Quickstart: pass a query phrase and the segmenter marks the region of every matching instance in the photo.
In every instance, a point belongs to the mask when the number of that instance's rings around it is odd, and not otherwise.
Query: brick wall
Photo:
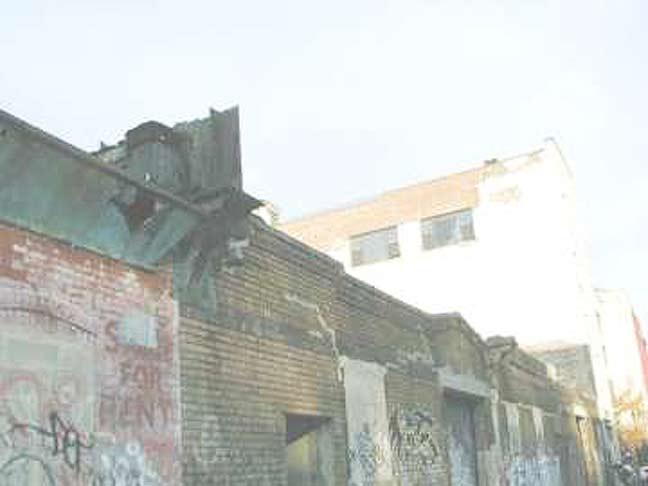
[[[552,364],[556,368],[558,381],[566,387],[581,390],[587,393],[592,397],[596,397],[596,391],[594,381],[594,375],[589,347],[585,345],[580,345],[576,346],[570,346],[533,352],[533,355],[545,362]]]
[[[573,399],[547,377],[546,366],[518,349],[509,353],[492,356],[486,343],[456,314],[429,316],[343,273],[340,266],[329,258],[265,226],[258,224],[242,267],[213,275],[212,288],[198,299],[186,298],[181,305],[181,360],[185,485],[287,485],[287,417],[294,415],[322,419],[330,436],[326,477],[313,485],[354,484],[359,477],[385,485],[447,485],[451,482],[448,425],[444,420],[445,394],[473,403],[478,485],[558,485],[587,484],[586,452],[580,449],[573,413],[566,407]],[[359,416],[352,399],[370,400],[382,393],[386,402],[385,423],[376,431],[348,439],[349,424]],[[345,389],[345,360],[367,364],[367,391]],[[367,417],[380,419],[380,403],[367,403]]]
[[[552,414],[560,413],[560,408],[562,396],[557,385],[548,378],[545,365],[517,349],[512,354],[505,358],[505,362],[496,368],[497,387],[501,399],[509,402],[530,404]]]
[[[496,416],[502,461],[501,480],[510,485],[534,485],[559,484],[573,486],[614,484],[610,474],[609,460],[606,466],[605,450],[609,445],[599,431],[603,426],[596,414],[596,404],[590,397],[562,387],[548,378],[545,365],[516,347],[502,347],[501,339],[488,340],[491,345],[491,360],[494,370],[494,385],[498,391],[499,403]]]
[[[414,448],[402,446],[403,465],[395,464],[398,473],[414,478],[414,464],[425,464],[425,470],[434,477],[444,477],[444,455],[437,385],[431,372],[423,379],[423,369],[432,364],[432,352],[421,331],[425,315],[366,285],[345,276],[338,264],[277,232],[258,226],[243,266],[235,271],[224,271],[215,277],[214,301],[182,305],[181,358],[185,484],[286,485],[285,455],[286,413],[329,419],[333,443],[331,484],[346,484],[349,464],[347,455],[345,398],[342,366],[343,357],[363,360],[390,368],[385,381],[389,418],[401,426],[400,435],[419,442]],[[426,419],[419,430],[407,420],[424,409]],[[372,467],[371,462],[381,460],[374,450],[362,452],[365,466]],[[405,481],[401,484],[420,484]]]
[[[390,440],[394,454],[394,475],[402,485],[413,485],[424,484],[445,485],[449,484],[448,460],[442,415],[442,398],[438,384],[431,378],[423,379],[396,372],[391,372],[386,375],[386,394],[389,418]]]
[[[86,485],[131,484],[137,480],[153,485],[176,485],[179,479],[178,459],[180,446],[176,307],[171,296],[171,281],[169,273],[143,271],[45,237],[0,224],[0,421],[5,445],[0,453],[0,482],[30,485]]]
[[[338,366],[334,343],[317,318],[329,319],[326,303],[331,301],[334,290],[330,283],[337,271],[326,259],[304,262],[304,257],[287,246],[281,256],[275,247],[281,242],[269,240],[264,244],[257,241],[246,254],[245,265],[236,272],[225,272],[215,277],[215,300],[182,306],[181,341],[181,359],[184,453],[184,483],[194,485],[285,485],[286,414],[291,413],[330,419],[334,443],[333,468],[335,479],[342,485],[346,480],[345,414],[343,388],[338,376]]]
[[[285,443],[285,413],[324,417],[332,421],[334,433],[336,478],[345,478],[344,400],[337,374],[336,363],[332,356],[297,347],[281,340],[230,328],[244,323],[251,324],[250,316],[220,314],[214,323],[191,319],[183,319],[181,356],[183,411],[183,436],[185,447],[185,485],[253,485],[280,484],[284,481]]]
[[[459,314],[446,314],[448,315],[432,316],[425,328],[436,358],[439,364],[456,374],[470,376],[487,384],[490,379],[489,374],[488,349],[485,343],[481,338],[465,321]]]

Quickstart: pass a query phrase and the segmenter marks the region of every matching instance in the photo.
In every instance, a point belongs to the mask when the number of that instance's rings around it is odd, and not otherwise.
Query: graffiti
[[[155,364],[136,363],[131,361],[125,361],[120,364],[121,384],[124,385],[134,385],[138,388],[154,391],[161,391],[161,369]]]
[[[412,408],[396,408],[390,417],[389,426],[390,443],[393,451],[398,459],[402,462],[408,462],[420,467],[425,467],[436,463],[440,455],[434,432],[434,420],[428,411]]]
[[[143,459],[143,448],[139,444],[117,447],[121,437],[137,437],[151,450],[169,440],[167,431],[159,428],[160,424],[167,425],[173,418],[173,399],[169,392],[164,391],[162,370],[160,364],[149,364],[143,359],[108,360],[104,362],[101,375],[96,374],[95,357],[87,346],[56,333],[30,332],[29,338],[16,330],[0,335],[0,417],[0,447],[0,486],[152,486],[163,484],[159,478],[162,468],[156,468],[157,476]],[[177,477],[177,471],[165,463],[154,465],[167,467],[164,477]],[[174,452],[172,447],[160,452],[159,457],[172,457]],[[154,436],[142,434],[143,430],[156,431]],[[97,384],[103,392],[96,393]]]
[[[382,447],[374,441],[369,431],[368,425],[364,423],[363,430],[357,433],[353,442],[354,448],[349,448],[348,452],[349,462],[352,463],[357,462],[360,466],[366,484],[373,484],[373,478],[375,478],[379,467],[387,462],[388,457]]]
[[[90,460],[93,445],[86,431],[93,430],[94,392],[94,360],[86,342],[55,327],[55,321],[50,321],[51,326],[46,331],[35,326],[27,328],[14,324],[5,324],[0,339],[0,428],[3,433],[0,452],[0,486],[37,486],[85,484],[82,472],[83,460]]]
[[[150,347],[120,341],[117,321],[110,321],[105,328],[107,343],[104,349],[111,354],[111,364],[114,370],[110,385],[104,388],[99,404],[99,423],[101,427],[114,431],[132,428],[166,428],[174,418],[173,394],[169,382],[165,378],[172,372],[170,367],[172,356],[169,352],[167,335],[159,334],[160,346]]]
[[[115,393],[102,393],[99,405],[99,421],[101,426],[113,431],[120,428],[135,427],[141,428],[146,427],[150,428],[165,427],[170,423],[173,417],[174,409],[170,392],[166,391],[162,380],[163,372],[160,365],[156,363],[138,362],[129,359],[125,359],[118,364],[119,376],[119,382],[114,384]]]
[[[36,483],[42,486],[57,486],[54,477],[47,463],[39,457],[27,454],[18,454],[5,462],[0,468],[0,486],[21,486]]]
[[[65,417],[68,422],[87,430],[91,430],[94,404],[94,363],[90,351],[81,344],[38,333],[27,335],[6,326],[0,338],[0,346],[6,350],[0,357],[0,427],[4,428],[17,424],[47,423],[51,411],[56,410],[59,416]]]
[[[83,434],[62,420],[56,413],[52,413],[47,427],[32,425],[16,424],[8,434],[20,437],[31,433],[39,441],[28,441],[12,440],[9,444],[10,450],[20,451],[0,466],[0,486],[56,486],[58,477],[62,484],[75,484],[93,486],[159,486],[163,484],[159,476],[148,464],[142,447],[138,442],[132,441],[122,446],[86,442]],[[55,459],[60,459],[63,465],[72,473],[72,477],[62,469],[56,467]],[[84,456],[82,451],[91,451]]]
[[[66,284],[72,274],[84,279],[87,271],[77,272],[75,260],[64,277],[59,279],[37,276],[29,281],[29,266],[19,268],[20,281],[0,276],[0,457],[0,486],[157,486],[179,484],[180,472],[177,418],[177,360],[174,330],[177,323],[170,295],[153,303],[151,292],[157,294],[158,288],[141,287],[142,299],[137,299],[145,308],[146,312],[131,308],[132,301],[115,294],[112,289],[76,290],[97,286],[80,283]],[[117,272],[116,278],[130,289],[140,282],[131,282],[137,274]]]
[[[368,425],[364,424],[362,430],[354,435],[353,446],[348,452],[349,463],[352,467],[355,463],[363,473],[356,478],[363,485],[373,485],[382,466],[391,466],[392,457],[396,459],[395,464],[395,474],[405,477],[423,479],[431,474],[430,467],[438,462],[440,456],[440,452],[435,433],[435,421],[427,410],[421,408],[407,407],[395,409],[389,419],[388,430],[382,433],[371,434]]]
[[[0,486],[46,486],[59,484],[76,484],[83,483],[82,466],[84,458],[89,461],[92,453],[84,454],[84,451],[91,451],[95,445],[87,439],[88,434],[83,433],[66,421],[56,412],[51,412],[45,425],[26,423],[14,423],[3,435],[4,464],[0,468]]]
[[[49,449],[53,457],[62,457],[64,464],[78,473],[81,466],[81,455],[83,450],[93,449],[94,444],[86,444],[82,439],[82,434],[72,426],[64,422],[56,412],[52,412],[49,417],[49,423],[47,428],[29,424],[14,424],[9,432],[20,430],[29,430],[33,431],[43,439],[50,444],[45,446]]]
[[[148,465],[143,449],[138,442],[133,441],[123,446],[105,447],[96,455],[91,476],[90,486],[159,486],[163,484],[160,478]]]
[[[560,458],[553,456],[546,456],[525,458],[521,456],[516,456],[505,464],[507,484],[511,486],[535,486],[554,485],[561,484],[561,473]]]
[[[109,430],[115,431],[121,428],[134,427],[140,428],[145,427],[153,428],[166,426],[171,420],[173,412],[173,404],[169,397],[158,397],[145,394],[135,394],[123,397],[112,395],[102,394],[99,409],[99,422],[101,426]]]
[[[96,337],[96,333],[87,309],[78,304],[73,304],[63,291],[55,286],[45,289],[36,286],[25,282],[21,282],[4,277],[0,277],[0,320],[10,318],[12,322],[16,323],[20,322],[45,328],[55,323],[63,330],[76,334],[81,334],[91,338]]]

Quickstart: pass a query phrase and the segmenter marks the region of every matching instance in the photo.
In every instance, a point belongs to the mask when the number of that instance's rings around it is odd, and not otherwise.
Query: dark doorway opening
[[[459,484],[469,486],[477,486],[478,482],[477,469],[477,452],[475,430],[475,402],[460,395],[446,394],[444,398],[444,407],[443,414],[447,429],[451,475],[452,484]]]
[[[286,414],[286,458],[287,480],[288,486],[330,486],[334,485],[333,470],[333,444],[331,430],[331,420],[327,417],[291,414]]]

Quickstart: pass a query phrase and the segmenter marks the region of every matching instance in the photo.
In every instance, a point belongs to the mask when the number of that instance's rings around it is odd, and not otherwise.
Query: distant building
[[[614,395],[616,399],[626,395],[642,398],[644,402],[648,403],[648,391],[647,354],[645,337],[639,322],[634,312],[628,296],[623,291],[596,289],[599,319],[604,338],[609,371]]]
[[[611,418],[612,403],[603,344],[604,337],[598,325],[597,313],[598,303],[590,275],[590,264],[576,213],[574,182],[570,169],[555,141],[549,140],[539,149],[509,158],[489,160],[477,168],[388,192],[364,202],[328,211],[283,224],[280,229],[342,262],[349,273],[430,313],[458,311],[483,335],[515,335],[522,346],[530,347],[551,341],[578,347],[586,346],[593,373],[593,385],[601,412]]]

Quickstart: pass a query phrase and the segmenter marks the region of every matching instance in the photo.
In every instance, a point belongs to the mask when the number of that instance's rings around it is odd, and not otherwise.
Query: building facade
[[[628,295],[624,292],[616,290],[597,289],[596,294],[598,305],[598,317],[604,336],[607,360],[615,399],[640,397],[644,403],[648,404],[648,394],[646,368],[646,342],[642,328],[634,312]]]
[[[178,484],[181,472],[177,462],[180,456],[179,371],[177,356],[177,308],[171,296],[171,275],[167,272],[145,272],[47,238],[2,224],[0,228],[0,335],[2,350],[1,387],[3,446],[1,456],[0,480],[5,484],[20,484],[28,486],[136,484],[165,485]]]
[[[526,348],[550,342],[568,346],[587,346],[593,371],[594,387],[601,413],[612,419],[612,402],[602,334],[597,317],[597,299],[590,275],[590,265],[576,211],[573,176],[556,143],[549,139],[540,149],[510,158],[489,160],[480,167],[446,177],[391,191],[370,200],[285,223],[280,227],[286,232],[339,260],[351,274],[428,312],[458,311],[483,335],[513,335]]]
[[[0,378],[0,417],[3,445],[0,454],[0,483],[39,486],[178,485],[181,480],[181,438],[178,329],[179,315],[170,266],[147,267],[109,257],[77,236],[94,228],[88,215],[97,207],[103,193],[91,191],[113,179],[72,159],[68,145],[0,111]],[[108,235],[120,229],[115,225],[102,228]]]
[[[613,433],[590,396],[568,392],[553,380],[547,366],[519,348],[513,338],[484,341],[459,314],[426,314],[348,275],[338,262],[257,221],[240,268],[214,275],[214,300],[204,299],[181,303],[181,360],[185,485],[213,484],[307,486],[348,485],[549,486],[610,485],[615,450]]]
[[[550,369],[507,338],[482,339],[459,313],[430,315],[348,274],[339,262],[248,215],[256,201],[242,192],[238,161],[238,128],[233,112],[213,113],[207,118],[169,128],[151,121],[128,132],[125,141],[91,156],[0,111],[0,181],[0,218],[1,417],[4,428],[0,483],[25,485],[268,486],[523,486],[608,486],[613,447],[606,424],[590,396],[567,391],[552,379]]]

